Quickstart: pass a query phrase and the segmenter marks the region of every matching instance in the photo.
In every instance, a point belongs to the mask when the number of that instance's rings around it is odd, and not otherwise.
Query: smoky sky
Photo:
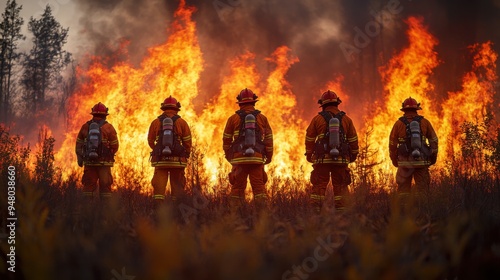
[[[440,42],[436,49],[441,62],[432,78],[436,83],[436,90],[444,93],[459,89],[461,76],[472,67],[466,47],[477,42],[493,41],[495,50],[499,52],[500,34],[500,5],[498,0],[467,1],[421,0],[338,0],[313,0],[309,1],[293,0],[219,0],[215,1],[187,0],[187,4],[197,8],[193,18],[197,25],[198,38],[205,62],[200,84],[206,100],[218,92],[224,73],[224,65],[229,60],[248,51],[256,54],[255,61],[259,71],[264,79],[274,66],[265,59],[279,46],[286,45],[300,61],[292,66],[287,76],[305,117],[309,117],[316,113],[315,102],[327,83],[339,74],[344,76],[344,90],[353,102],[364,102],[377,99],[384,92],[378,69],[407,44],[405,19],[409,16],[421,16],[429,30]],[[91,54],[107,56],[117,46],[120,39],[127,39],[129,43],[130,62],[138,64],[147,53],[147,48],[165,41],[168,27],[172,20],[178,1],[147,0],[143,1],[127,0],[77,0],[77,5],[80,12],[81,36]],[[391,15],[391,19],[376,32],[376,15],[382,13]],[[357,51],[350,61],[340,47],[341,42],[356,47]],[[372,33],[361,47],[355,41],[358,30]]]

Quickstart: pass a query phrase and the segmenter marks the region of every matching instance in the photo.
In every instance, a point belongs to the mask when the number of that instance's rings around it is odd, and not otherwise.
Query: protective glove
[[[357,154],[350,154],[350,161],[351,163],[355,161],[357,158]]]
[[[263,175],[263,182],[264,184],[267,183],[268,179],[268,176],[266,172],[264,170]]]
[[[391,159],[392,163],[394,167],[398,167],[398,163],[397,159]]]
[[[79,167],[83,167],[83,157],[79,155],[77,155],[77,162]]]
[[[306,156],[307,161],[311,163],[313,163],[312,154],[305,154]]]
[[[437,153],[432,153],[430,157],[430,159],[431,165],[435,164],[437,161]]]
[[[263,164],[269,164],[271,161],[272,157],[266,157],[265,163]]]
[[[235,174],[236,172],[234,165],[231,171],[230,171],[228,175],[229,183],[232,185],[234,185],[236,180]]]
[[[229,163],[231,161],[231,157],[230,157],[228,152],[226,152],[225,154],[225,158]]]

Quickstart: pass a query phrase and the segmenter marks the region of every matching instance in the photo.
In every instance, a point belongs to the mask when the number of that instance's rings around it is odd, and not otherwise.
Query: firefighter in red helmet
[[[174,97],[170,96],[165,99],[160,108],[164,112],[159,116],[153,120],[149,128],[148,137],[148,144],[152,150],[151,155],[151,164],[155,169],[153,177],[151,182],[154,190],[154,195],[155,209],[162,205],[165,199],[165,193],[167,184],[170,177],[171,193],[171,197],[176,217],[180,217],[179,198],[185,195],[185,187],[186,179],[184,171],[191,151],[192,143],[192,138],[190,129],[188,123],[178,115],[181,105]]]
[[[307,161],[313,163],[313,170],[310,178],[312,186],[310,197],[310,203],[314,208],[318,214],[325,199],[326,188],[331,178],[333,188],[335,204],[335,208],[340,211],[345,210],[345,197],[348,193],[348,186],[351,182],[350,170],[348,164],[355,161],[359,150],[357,133],[352,121],[344,112],[339,110],[338,105],[342,102],[335,92],[328,90],[322,94],[321,98],[318,102],[322,110],[312,120],[306,131],[305,143],[306,155]]]
[[[416,110],[421,110],[420,104],[413,98],[409,97],[403,102],[400,110],[404,112],[403,116],[398,119],[392,128],[389,139],[389,150],[390,158],[394,166],[398,168],[396,175],[396,182],[398,186],[398,191],[401,195],[410,193],[412,179],[414,179],[417,190],[422,190],[428,188],[430,184],[430,178],[429,167],[436,162],[438,150],[438,138],[429,120],[418,114]]]
[[[76,140],[76,153],[79,167],[84,167],[84,172],[82,177],[83,191],[84,196],[89,198],[93,197],[94,192],[99,184],[100,199],[105,199],[111,197],[111,186],[113,182],[113,178],[111,172],[111,168],[114,163],[114,157],[119,148],[119,144],[115,128],[105,119],[108,114],[108,108],[100,102],[91,108],[92,119],[87,122],[81,127]]]
[[[226,158],[232,166],[232,170],[229,175],[229,179],[231,186],[230,203],[232,209],[238,209],[244,201],[245,197],[245,191],[248,178],[252,188],[255,207],[258,212],[264,209],[267,204],[267,196],[265,186],[267,179],[267,175],[264,169],[264,165],[270,163],[273,155],[273,135],[267,117],[254,107],[258,97],[249,89],[245,88],[238,94],[237,99],[240,109],[227,120],[223,135],[223,148]]]

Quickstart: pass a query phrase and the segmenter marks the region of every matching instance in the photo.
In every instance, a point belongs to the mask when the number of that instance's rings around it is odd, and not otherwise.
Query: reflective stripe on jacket
[[[322,116],[318,114],[313,118],[306,131],[305,142],[306,154],[313,154],[316,142],[324,138],[328,125],[325,120]],[[345,114],[342,118],[342,126],[352,155],[356,155],[359,153],[359,149],[358,138],[356,130],[351,119]],[[320,159],[313,156],[313,164],[333,164],[348,164],[349,162],[339,157],[337,159],[333,159],[327,152],[324,158]],[[323,110],[330,112],[334,115],[338,114],[341,111],[335,106],[328,106]]]
[[[119,146],[119,142],[117,137],[117,133],[114,127],[110,123],[106,122],[100,129],[101,133],[102,145],[108,149],[114,156],[118,150]],[[77,155],[82,156],[83,148],[87,140],[89,129],[89,124],[87,121],[81,128],[78,134],[76,141],[76,146],[75,148]],[[114,162],[114,158],[101,158],[97,161],[89,162],[85,161],[82,163],[86,166],[113,166]],[[93,117],[92,121],[99,121],[103,119],[98,117]]]
[[[398,155],[398,146],[405,143],[407,138],[406,125],[402,121],[398,120],[394,125],[391,131],[389,139],[389,152],[391,160],[397,161],[399,167],[412,167],[416,168],[429,166],[432,163],[428,160],[414,160],[412,156],[405,157],[401,155]],[[431,149],[431,152],[437,154],[438,150],[438,138],[434,129],[431,124],[429,120],[422,118],[420,122],[420,127],[422,134],[424,142],[427,142]],[[410,123],[414,117],[418,116],[418,113],[414,111],[407,111],[403,116],[407,118]]]
[[[187,154],[190,154],[192,146],[192,139],[191,132],[189,126],[185,120],[181,118],[179,118],[175,121],[173,130],[177,137],[179,141],[186,150]],[[186,157],[171,156],[173,157],[168,157],[163,160],[155,162],[151,162],[152,167],[180,168],[184,168],[188,162]],[[158,139],[159,132],[162,130],[162,124],[158,118],[154,119],[150,126],[148,134],[148,144],[153,150]],[[163,114],[167,117],[171,118],[175,115],[177,115],[177,111],[172,109],[166,109]]]
[[[232,143],[237,139],[238,139],[241,127],[241,119],[239,115],[235,113],[228,120],[225,127],[223,135],[223,149],[226,154],[229,153]],[[273,154],[273,134],[267,118],[261,113],[259,113],[256,118],[256,122],[262,134],[262,140],[264,144],[267,158],[272,158]],[[230,164],[263,164],[265,161],[264,155],[256,151],[253,156],[245,156],[240,152],[235,152],[233,156],[230,160]],[[240,109],[248,113],[256,110],[253,105],[242,105]]]

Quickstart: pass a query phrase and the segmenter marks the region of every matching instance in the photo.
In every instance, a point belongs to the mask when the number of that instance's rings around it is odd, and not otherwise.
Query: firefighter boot
[[[334,196],[334,201],[335,211],[341,213],[346,211],[345,198],[342,196]]]
[[[111,193],[105,192],[101,192],[99,196],[100,196],[100,200],[101,204],[104,209],[108,209],[110,207]]]
[[[242,201],[240,197],[236,197],[234,196],[229,198],[229,207],[230,213],[237,213],[237,214],[241,213],[242,203]]]
[[[159,198],[155,198],[153,201],[153,211],[152,215],[154,223],[158,224],[160,213],[159,215],[160,210],[164,207],[165,203],[164,204],[164,199]]]
[[[309,205],[312,207],[315,214],[320,214],[324,198],[324,196],[316,195],[311,194],[310,197],[309,201]]]
[[[186,213],[182,211],[186,210],[184,208],[185,205],[182,202],[177,199],[173,199],[171,204],[171,208],[170,210],[172,217],[173,220],[179,224],[187,224],[193,213],[190,212]],[[189,210],[192,210],[191,206],[190,208],[189,206]]]

